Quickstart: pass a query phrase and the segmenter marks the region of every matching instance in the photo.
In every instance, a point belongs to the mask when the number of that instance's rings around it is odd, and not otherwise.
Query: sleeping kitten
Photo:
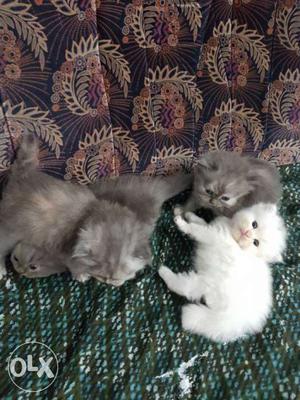
[[[0,254],[2,262],[2,273],[6,273],[4,261],[6,255],[19,242],[25,241],[29,246],[36,248],[43,254],[53,254],[55,258],[62,259],[75,279],[83,281],[90,277],[95,277],[113,283],[119,284],[133,277],[137,270],[145,266],[149,258],[149,253],[143,247],[144,241],[149,232],[144,233],[145,227],[137,223],[135,215],[125,207],[102,200],[97,200],[93,193],[86,187],[64,182],[42,173],[36,169],[38,146],[36,139],[31,135],[26,135],[23,139],[17,158],[12,167],[8,184],[5,188],[0,206]],[[140,243],[144,253],[140,254]],[[106,244],[105,250],[102,243]]]
[[[216,151],[208,153],[199,159],[193,170],[194,177],[193,190],[191,196],[183,208],[184,211],[194,211],[201,207],[211,209],[215,215],[222,215],[230,217],[237,211],[241,209],[261,202],[277,204],[281,194],[281,186],[278,172],[274,166],[267,162],[253,158],[238,155],[237,153],[229,152]]]
[[[166,177],[159,176],[151,177],[128,175],[108,179],[88,186],[100,202],[94,205],[92,215],[86,217],[85,226],[81,231],[79,237],[82,241],[76,246],[73,258],[72,272],[75,273],[75,269],[82,270],[83,264],[86,272],[82,279],[86,279],[90,276],[96,277],[98,280],[118,286],[122,285],[125,280],[132,279],[138,271],[151,262],[150,237],[160,213],[162,205],[165,201],[191,185],[191,179],[189,175],[180,174]],[[99,218],[99,226],[93,228],[96,218]],[[118,270],[113,266],[118,265]]]
[[[46,277],[50,275],[63,272],[67,270],[66,266],[64,266],[61,260],[53,258],[53,255],[47,254],[34,246],[28,244],[24,242],[19,242],[14,248],[11,254],[10,259],[14,268],[19,274],[29,278],[42,277]]]
[[[38,141],[30,134],[25,134],[15,161],[12,166],[7,186],[5,187],[0,205],[0,275],[6,274],[4,258],[14,247],[19,241],[25,241],[28,245],[39,248],[43,252],[61,256],[65,259],[71,259],[72,253],[72,247],[77,236],[77,232],[80,228],[82,219],[92,203],[97,201],[94,195],[85,187],[65,183],[40,172],[37,169]]]
[[[63,260],[75,279],[83,281],[91,277],[113,284],[119,285],[134,277],[136,272],[147,264],[151,257],[149,240],[155,220],[159,213],[158,204],[162,199],[160,191],[158,201],[149,196],[150,201],[144,205],[147,218],[143,218],[140,205],[139,212],[134,212],[134,205],[131,210],[125,204],[99,199],[88,188],[58,180],[40,172],[36,169],[37,163],[38,145],[36,139],[31,135],[26,135],[23,139],[17,158],[12,167],[9,181],[0,204],[0,262],[0,275],[5,273],[5,267],[4,260],[7,253],[20,241],[26,241],[27,245],[38,248],[40,252],[50,253]],[[170,179],[163,196],[163,201],[180,191],[180,187],[174,185],[174,181]],[[136,185],[132,205],[138,197],[139,187]],[[149,182],[149,193],[153,193],[153,188]],[[185,184],[185,179],[180,179],[181,184]],[[149,213],[152,202],[153,207]]]
[[[235,213],[234,218],[218,217],[209,225],[202,219],[191,213],[186,214],[187,223],[180,215],[175,217],[175,222],[181,231],[191,236],[198,243],[194,260],[194,272],[174,274],[168,267],[161,267],[158,272],[170,290],[194,302],[183,307],[182,316],[182,322],[183,328],[194,333],[200,334],[214,340],[223,342],[232,341],[246,334],[260,332],[263,327],[270,312],[272,304],[272,278],[269,263],[282,261],[282,253],[285,247],[285,239],[286,233],[283,222],[278,213],[275,205],[261,203]],[[200,304],[204,301],[206,305]]]
[[[97,200],[90,208],[80,229],[73,251],[70,269],[73,275],[81,277],[79,279],[83,281],[90,277],[94,277],[100,281],[104,282],[117,286],[122,285],[126,280],[134,278],[138,271],[151,262],[151,252],[149,238],[152,230],[152,226],[144,223],[138,219],[134,212],[126,207],[104,200]]]

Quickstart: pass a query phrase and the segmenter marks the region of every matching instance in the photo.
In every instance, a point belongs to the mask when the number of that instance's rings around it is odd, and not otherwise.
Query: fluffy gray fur
[[[166,179],[166,186],[163,185],[163,178],[142,178],[139,186],[139,177],[126,177],[122,178],[123,195],[118,183],[106,183],[107,191],[100,189],[100,183],[94,191],[100,199],[88,188],[58,180],[36,170],[38,146],[37,142],[32,135],[25,135],[17,159],[12,168],[11,175],[0,206],[0,254],[1,258],[0,273],[5,274],[4,257],[18,242],[23,241],[42,252],[53,254],[62,259],[75,278],[82,281],[92,277],[111,284],[120,285],[126,280],[134,277],[137,271],[146,265],[150,260],[151,255],[149,243],[149,237],[163,201],[185,188],[189,184],[185,177]],[[132,192],[132,198],[125,196],[125,185],[131,185]]]
[[[3,193],[3,198],[0,204],[0,249],[1,263],[0,272],[5,273],[4,262],[5,255],[20,241],[24,241],[28,244],[38,248],[46,254],[51,253],[55,257],[61,255],[66,261],[66,265],[71,259],[73,246],[82,223],[82,219],[92,203],[97,201],[94,195],[85,187],[65,183],[42,173],[36,169],[38,149],[37,141],[30,135],[26,135],[23,139],[17,158],[12,166],[8,183]]]
[[[194,177],[193,190],[189,199],[184,207],[184,211],[194,211],[200,207],[211,209],[215,215],[223,215],[229,217],[242,208],[248,207],[261,202],[266,203],[277,203],[281,194],[281,187],[279,175],[275,167],[268,162],[230,152],[215,151],[207,154],[200,158],[193,171]]]
[[[193,179],[191,174],[176,174],[178,175],[168,177],[160,176],[151,177],[136,175],[123,175],[119,177],[105,180],[90,186],[91,189],[97,198],[115,202],[130,209],[135,212],[139,220],[151,225],[153,227],[160,214],[162,204],[169,198],[190,187]]]

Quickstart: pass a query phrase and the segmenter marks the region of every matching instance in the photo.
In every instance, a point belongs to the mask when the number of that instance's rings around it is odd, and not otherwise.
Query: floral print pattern
[[[168,174],[190,166],[194,159],[204,152],[218,149],[251,154],[279,165],[300,162],[300,26],[300,3],[296,0],[261,1],[257,0],[203,0],[199,1],[183,0],[64,0],[38,1],[0,0],[0,177],[5,176],[15,156],[20,136],[28,131],[34,132],[41,138],[40,165],[43,171],[65,179],[85,184],[91,183],[104,176],[128,173],[153,174]]]

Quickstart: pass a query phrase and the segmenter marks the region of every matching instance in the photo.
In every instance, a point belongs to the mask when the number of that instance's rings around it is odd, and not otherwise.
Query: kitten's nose
[[[240,229],[241,236],[244,236],[248,237],[249,230],[246,230]]]

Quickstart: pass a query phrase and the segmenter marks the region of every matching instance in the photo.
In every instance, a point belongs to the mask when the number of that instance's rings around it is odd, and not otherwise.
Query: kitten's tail
[[[12,175],[16,175],[19,177],[26,175],[30,170],[37,168],[38,164],[38,156],[39,144],[38,140],[33,133],[25,133],[22,138],[20,146],[18,150],[16,159],[13,164],[11,170]]]
[[[182,308],[182,325],[184,329],[197,334],[202,335],[217,342],[228,342],[233,341],[247,334],[256,333],[261,331],[265,323],[267,317],[267,313],[264,315],[257,315],[251,319],[248,314],[247,318],[244,316],[239,316],[224,310],[225,311],[215,311],[203,305],[189,304]]]

